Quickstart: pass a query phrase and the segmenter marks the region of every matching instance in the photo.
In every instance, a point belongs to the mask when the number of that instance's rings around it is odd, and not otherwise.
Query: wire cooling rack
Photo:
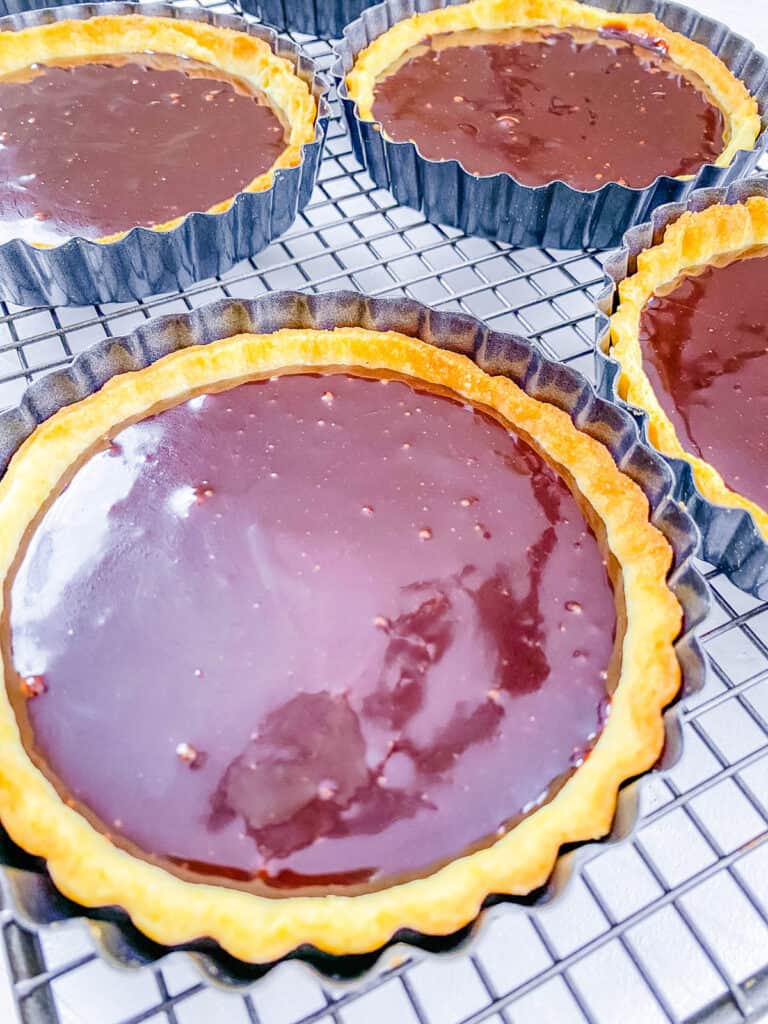
[[[188,960],[175,956],[156,969],[116,970],[97,957],[84,930],[74,923],[32,935],[15,923],[7,909],[0,912],[7,983],[0,986],[0,1020],[28,1024],[506,1024],[594,1024],[756,1020],[768,1012],[768,606],[743,594],[715,572],[709,572],[715,600],[702,637],[713,667],[705,690],[685,702],[685,756],[669,776],[648,778],[641,791],[641,821],[631,840],[592,857],[551,907],[505,908],[466,953],[443,960],[419,953],[340,996],[295,962],[278,967],[245,996],[222,993],[203,984]],[[407,295],[432,305],[466,311],[501,329],[528,333],[545,352],[593,375],[593,297],[603,277],[595,254],[512,249],[425,223],[417,213],[397,207],[388,193],[375,187],[353,158],[341,122],[333,120],[316,196],[292,230],[265,252],[228,273],[182,292],[134,304],[70,309],[0,307],[0,408],[15,403],[28,383],[103,337],[124,334],[151,316],[184,311],[223,296],[252,296],[269,290],[354,288],[378,295]],[[328,67],[332,61],[328,44],[302,38],[306,51]]]

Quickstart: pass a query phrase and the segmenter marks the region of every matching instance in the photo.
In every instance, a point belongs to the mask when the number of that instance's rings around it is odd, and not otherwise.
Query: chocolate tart
[[[758,594],[768,593],[768,451],[766,432],[768,364],[764,342],[768,312],[764,286],[768,278],[768,185],[762,179],[735,184],[728,190],[707,190],[692,197],[689,203],[660,208],[651,224],[640,226],[627,235],[624,249],[605,264],[611,283],[601,299],[600,354],[603,393],[616,395],[641,415],[647,439],[676,467],[681,498],[687,501],[703,531],[705,557],[730,573],[739,585]]]
[[[444,936],[473,920],[489,894],[524,895],[547,883],[561,847],[609,832],[621,783],[653,766],[665,740],[663,710],[702,664],[690,631],[702,608],[702,582],[689,565],[695,538],[667,491],[670,480],[640,447],[629,419],[598,400],[578,375],[541,359],[525,343],[409,302],[377,302],[346,294],[229,303],[143,329],[127,342],[91,354],[48,390],[39,387],[0,427],[10,460],[0,487],[4,693],[0,709],[0,819],[26,851],[44,858],[58,890],[84,906],[122,906],[140,932],[167,946],[209,937],[244,962],[266,962],[306,945],[333,954],[366,953],[406,929]],[[623,473],[599,437],[612,439]]]
[[[125,299],[181,286],[226,269],[237,260],[257,251],[288,226],[311,191],[327,113],[313,68],[291,44],[235,18],[184,12],[165,5],[108,4],[32,13],[0,21],[0,178],[0,263],[5,297],[21,302],[92,302]]]
[[[593,7],[571,0],[556,3],[486,0],[452,4],[447,0],[390,0],[347,28],[335,68],[355,149],[377,184],[390,188],[400,202],[422,209],[427,218],[513,244],[570,247],[607,247],[619,243],[622,233],[661,203],[684,196],[694,187],[730,180],[753,166],[765,144],[760,115],[766,113],[768,61],[724,27],[675,4],[652,5],[642,14]]]

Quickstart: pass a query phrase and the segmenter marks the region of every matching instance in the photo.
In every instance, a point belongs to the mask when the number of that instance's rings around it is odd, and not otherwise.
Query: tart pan
[[[360,15],[365,8],[371,6],[377,0],[242,0],[241,7],[245,12],[258,16],[266,23],[280,30],[312,34],[322,38],[333,39],[340,37],[345,26]]]
[[[646,219],[660,204],[682,201],[696,188],[724,185],[748,175],[768,146],[768,58],[757,51],[753,44],[718,22],[700,15],[692,8],[660,0],[635,3],[624,0],[598,0],[597,6],[613,12],[642,11],[656,15],[667,27],[709,48],[743,81],[758,103],[763,127],[752,151],[740,150],[728,166],[703,165],[689,181],[662,175],[644,189],[608,182],[595,191],[581,191],[560,180],[534,187],[521,184],[511,174],[473,175],[454,160],[436,161],[424,157],[414,141],[395,142],[385,138],[380,122],[362,119],[348,94],[345,78],[359,55],[372,41],[397,23],[418,13],[458,4],[465,0],[385,0],[348,26],[336,48],[337,59],[333,70],[356,155],[378,186],[389,189],[400,204],[419,209],[427,220],[460,228],[465,234],[487,237],[513,245],[559,248],[610,248],[620,245],[623,232]]]
[[[599,313],[597,327],[598,392],[628,410],[638,423],[644,440],[649,444],[647,413],[625,402],[619,395],[617,387],[621,369],[617,361],[608,355],[610,341],[609,320],[618,300],[618,285],[626,277],[635,272],[638,253],[661,241],[666,228],[688,210],[699,211],[712,205],[744,202],[752,196],[768,197],[768,177],[736,182],[726,188],[701,189],[684,202],[665,205],[654,211],[651,220],[628,231],[624,238],[623,247],[605,261],[606,285],[598,298]],[[675,495],[687,508],[701,532],[703,558],[724,571],[737,586],[763,599],[768,598],[768,544],[748,511],[714,504],[703,496],[695,481],[691,466],[687,461],[664,455],[675,476]]]
[[[136,226],[116,241],[103,243],[76,237],[49,248],[37,247],[17,238],[0,245],[0,298],[22,305],[83,305],[135,299],[162,292],[182,290],[194,282],[220,274],[239,261],[257,253],[288,228],[310,199],[321,157],[329,116],[326,81],[318,75],[314,62],[304,55],[293,41],[277,36],[272,29],[198,7],[182,8],[163,3],[119,3],[79,4],[22,13],[0,19],[0,30],[7,31],[64,20],[85,19],[101,14],[124,15],[134,14],[199,21],[253,35],[266,41],[275,52],[288,60],[311,89],[317,105],[315,139],[303,147],[300,165],[276,171],[272,187],[260,192],[239,192],[228,209],[222,213],[190,212],[177,227],[163,232]]]
[[[0,17],[4,17],[10,15],[20,14],[34,10],[39,10],[43,8],[62,6],[71,2],[71,0],[0,0]]]
[[[40,379],[29,388],[18,407],[0,415],[0,475],[17,449],[39,424],[58,410],[98,390],[111,376],[144,367],[175,350],[243,332],[271,332],[285,327],[327,329],[338,325],[397,331],[469,356],[490,373],[508,375],[528,393],[564,409],[579,428],[605,444],[623,471],[640,485],[650,501],[653,522],[666,536],[675,554],[669,582],[684,611],[683,630],[675,645],[683,676],[682,694],[694,693],[704,682],[704,661],[693,632],[708,610],[707,587],[694,565],[699,536],[691,519],[674,499],[674,477],[662,460],[642,445],[637,427],[630,414],[598,397],[585,378],[566,366],[546,360],[525,339],[492,331],[471,317],[435,311],[407,299],[381,300],[346,292],[312,295],[286,291],[250,300],[224,300],[187,314],[156,318],[123,339],[108,339],[80,355],[71,366]],[[137,966],[157,961],[172,951],[143,937],[119,909],[87,910],[60,896],[48,877],[43,862],[24,854],[2,833],[0,881],[6,897],[23,923],[33,927],[80,918],[90,931],[100,952],[115,963]],[[501,904],[518,903],[528,906],[554,898],[579,861],[630,832],[637,817],[638,781],[622,787],[609,839],[582,845],[562,853],[547,886],[523,899],[491,897],[476,920],[451,936],[436,938],[409,931],[398,932],[384,949],[361,956],[335,957],[303,945],[287,957],[308,962],[326,978],[348,979],[375,968],[381,971],[408,954],[408,945],[435,951],[451,951],[476,932],[489,916],[510,911]],[[235,960],[208,941],[182,946],[209,980],[231,987],[249,985],[275,964],[247,965]],[[677,703],[665,713],[666,743],[659,767],[670,768],[679,758],[682,743]]]

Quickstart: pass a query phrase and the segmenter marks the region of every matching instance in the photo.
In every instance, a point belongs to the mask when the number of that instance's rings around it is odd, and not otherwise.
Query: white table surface
[[[768,0],[698,0],[698,2],[687,4],[701,13],[717,18],[726,23],[732,28],[751,39],[763,49],[768,49]]]

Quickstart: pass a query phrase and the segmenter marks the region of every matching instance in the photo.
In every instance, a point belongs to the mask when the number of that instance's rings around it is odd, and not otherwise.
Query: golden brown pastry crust
[[[76,57],[94,57],[151,51],[188,57],[243,79],[265,94],[283,114],[289,126],[287,146],[270,169],[247,184],[242,191],[256,192],[272,187],[275,170],[300,164],[302,146],[312,141],[315,133],[316,103],[307,84],[298,76],[289,61],[276,55],[265,41],[244,32],[218,27],[198,21],[130,14],[126,15],[101,15],[86,19],[65,20],[0,33],[0,75],[13,74],[33,64]],[[224,213],[232,204],[234,197],[225,197],[207,211],[211,213]],[[184,216],[150,228],[156,231],[168,231],[183,222]],[[101,243],[117,242],[127,231],[95,240]]]
[[[713,99],[724,115],[726,147],[716,161],[716,166],[728,166],[738,150],[752,150],[762,127],[757,104],[743,83],[709,49],[670,29],[649,13],[634,14],[605,11],[574,0],[472,0],[466,3],[417,14],[396,24],[373,41],[358,57],[346,80],[349,97],[356,102],[358,114],[364,120],[375,120],[372,110],[376,81],[382,73],[408,50],[430,35],[472,29],[492,30],[513,27],[531,27],[540,26],[597,30],[601,28],[618,28],[639,36],[664,41],[670,59],[681,69],[693,72],[706,84]]]
[[[629,402],[647,412],[649,439],[659,450],[670,456],[686,460],[692,467],[697,485],[705,497],[713,502],[751,512],[762,535],[768,539],[768,511],[730,489],[714,466],[684,449],[671,422],[662,408],[643,368],[643,359],[639,336],[640,317],[647,302],[657,290],[671,284],[681,275],[694,273],[708,265],[720,265],[748,255],[768,245],[768,198],[752,197],[743,204],[714,205],[700,212],[687,212],[667,228],[661,243],[639,254],[635,273],[620,283],[618,306],[610,321],[610,353],[621,365],[621,374],[618,381],[619,394]]]
[[[610,829],[620,783],[652,767],[664,742],[662,710],[677,694],[682,676],[672,645],[681,627],[681,608],[665,582],[672,560],[670,545],[648,520],[649,504],[639,487],[617,469],[606,448],[576,429],[566,413],[530,397],[505,376],[490,377],[467,358],[397,333],[377,333],[358,328],[339,328],[333,331],[285,330],[266,335],[242,335],[178,351],[139,371],[116,376],[95,394],[54,414],[19,448],[0,484],[0,580],[7,578],[26,531],[69,467],[98,440],[122,423],[201,388],[304,367],[352,367],[390,370],[449,389],[468,402],[498,410],[506,420],[528,434],[551,463],[564,467],[606,528],[607,544],[622,570],[627,616],[622,668],[609,719],[592,753],[554,797],[490,847],[457,859],[429,876],[364,895],[267,898],[218,886],[189,883],[116,847],[64,801],[26,753],[5,687],[0,678],[0,819],[21,847],[45,858],[56,885],[69,897],[86,906],[122,905],[142,933],[171,946],[209,935],[234,956],[252,962],[269,962],[305,942],[335,954],[363,953],[380,947],[402,926],[433,934],[449,934],[475,917],[488,893],[526,894],[546,882],[562,844],[601,837]]]

